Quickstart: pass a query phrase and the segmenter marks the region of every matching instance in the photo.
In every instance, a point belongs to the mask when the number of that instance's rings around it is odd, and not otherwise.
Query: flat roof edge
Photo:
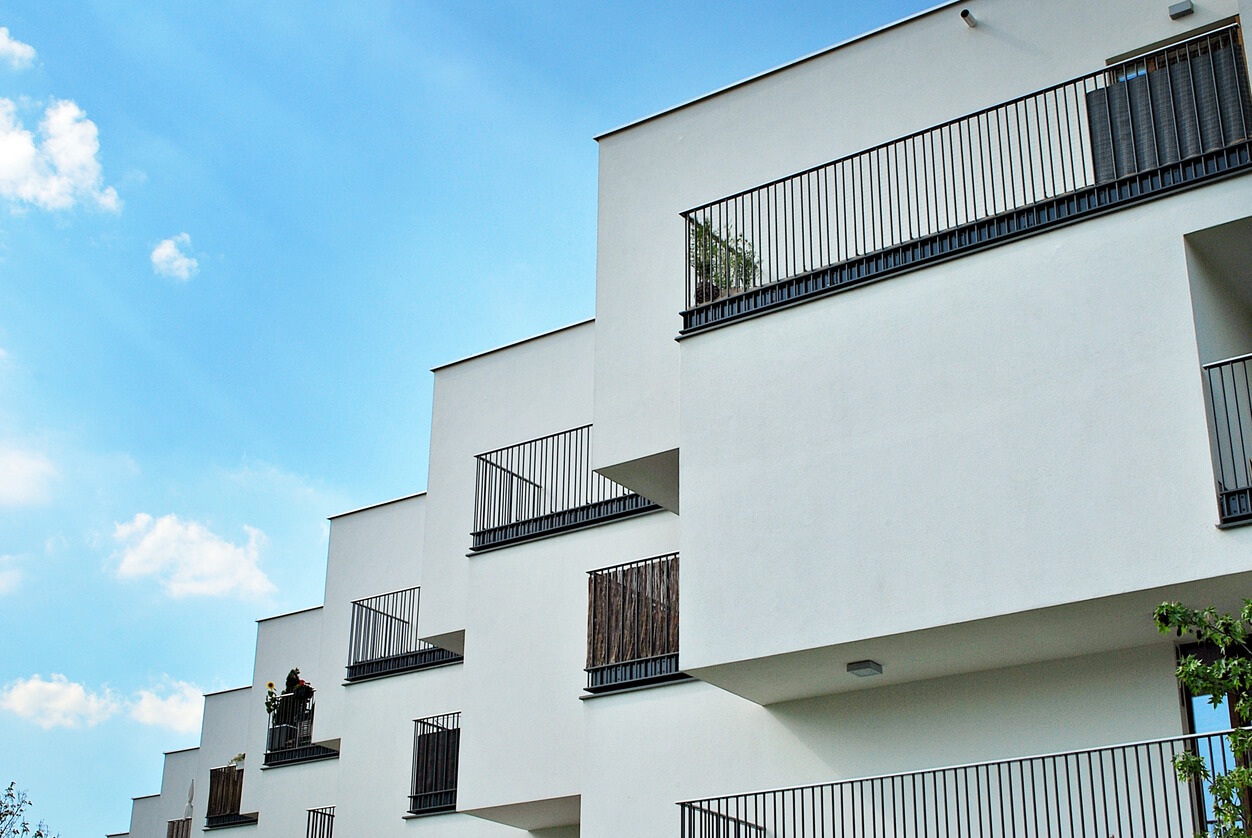
[[[227,688],[205,693],[203,697],[207,698],[211,696],[223,695],[232,692],[251,689],[253,685],[245,685],[233,688]]]
[[[320,610],[325,606],[318,605],[266,617],[257,619],[256,622],[260,623],[297,615],[313,611]]]
[[[672,106],[593,136],[597,142],[612,135],[619,133],[751,83],[822,56],[860,41],[880,34],[946,8],[968,1],[969,0],[944,0],[938,4],[916,12],[795,59]]]
[[[596,322],[595,318],[591,317],[584,320],[556,328],[534,335],[445,363],[432,367],[430,371],[435,372],[492,354],[516,347],[529,342],[534,341]]]
[[[423,496],[427,494],[426,489],[412,494],[363,506],[343,512],[328,516],[328,520],[332,520],[368,510],[412,499]]]

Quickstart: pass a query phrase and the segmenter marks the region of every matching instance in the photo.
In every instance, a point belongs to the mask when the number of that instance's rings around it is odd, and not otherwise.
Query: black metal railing
[[[279,696],[278,704],[270,714],[264,765],[270,766],[338,757],[337,750],[313,743],[312,736],[315,711],[315,691],[309,687],[295,693],[285,693]]]
[[[409,799],[409,812],[413,814],[431,814],[455,810],[456,804],[460,733],[460,712],[415,720],[414,749],[411,791]]]
[[[167,827],[166,838],[191,838],[191,817],[179,819],[167,821]]]
[[[252,815],[244,815],[240,813],[244,771],[233,764],[210,770],[209,789],[206,807],[206,828],[216,828],[255,823],[258,819]],[[167,831],[172,827],[172,821]]]
[[[333,834],[335,806],[310,809],[307,813],[306,838],[332,838]]]
[[[354,601],[352,605],[350,644],[346,681],[354,681],[460,661],[460,655],[418,639],[418,622],[421,588],[413,587]]]
[[[1153,838],[1188,838],[1211,822],[1211,801],[1199,787],[1178,780],[1171,760],[1185,750],[1201,754],[1212,771],[1225,772],[1237,766],[1222,734],[1207,734],[844,781],[827,784],[681,802],[682,838],[823,838],[854,835],[863,838],[1102,838],[1110,836],[1149,836]]]
[[[591,429],[588,425],[477,455],[473,542],[472,549],[477,550],[591,525],[657,508],[651,501],[594,472],[591,467]]]
[[[1230,26],[737,194],[683,213],[687,231],[687,289],[684,332],[853,286],[1252,167],[1252,102],[1239,27]]]
[[[640,685],[685,678],[678,668],[679,596],[679,567],[677,554],[669,554],[589,572],[588,597],[587,691],[594,693],[630,685]]]
[[[1252,521],[1252,388],[1249,367],[1252,362],[1252,354],[1203,366],[1205,388],[1208,398],[1207,409],[1220,519],[1223,524]]]

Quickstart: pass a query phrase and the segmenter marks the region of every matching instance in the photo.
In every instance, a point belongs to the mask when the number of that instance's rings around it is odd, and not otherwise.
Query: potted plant
[[[699,305],[750,289],[757,284],[761,273],[760,261],[749,242],[741,235],[733,236],[714,228],[712,222],[688,218],[688,262],[694,274],[694,304]]]

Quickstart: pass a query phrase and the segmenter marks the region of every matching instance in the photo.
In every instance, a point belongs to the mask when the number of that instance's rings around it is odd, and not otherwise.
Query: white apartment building
[[[1170,755],[1191,747],[1222,763],[1217,720],[1175,684],[1176,640],[1156,633],[1150,611],[1164,599],[1231,608],[1252,589],[1252,430],[1252,99],[1239,22],[1249,0],[974,0],[947,4],[601,136],[596,318],[436,369],[427,492],[333,517],[324,606],[259,622],[253,684],[207,697],[200,748],[167,754],[160,794],[134,799],[130,838],[180,838],[229,827],[243,838],[353,836],[669,836],[673,838],[1189,836],[1206,821],[1204,795],[1173,778]],[[296,666],[309,684],[265,709],[266,686]]]

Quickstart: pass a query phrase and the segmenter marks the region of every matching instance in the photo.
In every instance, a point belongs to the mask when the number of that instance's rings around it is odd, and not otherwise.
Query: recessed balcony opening
[[[687,678],[678,668],[679,594],[678,555],[670,554],[589,572],[587,692],[595,693]]]
[[[1198,352],[1200,357],[1219,521],[1222,526],[1252,523],[1252,328],[1252,217],[1189,234],[1186,238],[1186,253]]]
[[[477,464],[472,550],[479,550],[523,541],[602,523],[658,509],[655,503],[594,472],[591,467],[591,426],[587,425],[475,456]]]
[[[205,829],[212,829],[256,824],[258,820],[257,814],[240,814],[244,771],[233,764],[210,770],[209,787],[206,809]],[[171,822],[167,827],[167,834],[171,834],[175,822]]]
[[[315,691],[310,687],[301,692],[280,694],[274,710],[270,713],[264,764],[268,767],[339,757],[338,750],[313,742],[313,725],[315,713]]]
[[[413,767],[409,809],[410,814],[432,814],[455,811],[456,805],[460,731],[460,712],[415,720]]]
[[[714,202],[683,213],[688,234],[684,334],[845,289],[1252,169],[1252,103],[1240,29],[1230,26]]]
[[[1153,836],[1157,838],[1189,838],[1212,823],[1211,802],[1198,787],[1177,778],[1172,758],[1183,753],[1199,754],[1223,773],[1237,766],[1221,734],[1203,734],[1032,757],[1027,757],[684,802],[680,804],[683,838],[848,835],[969,836],[973,838],[999,838],[1012,835],[1119,836]]]
[[[463,659],[460,655],[418,639],[418,621],[420,601],[420,587],[414,587],[354,601],[352,605],[349,658],[345,680],[352,682],[458,662]]]

